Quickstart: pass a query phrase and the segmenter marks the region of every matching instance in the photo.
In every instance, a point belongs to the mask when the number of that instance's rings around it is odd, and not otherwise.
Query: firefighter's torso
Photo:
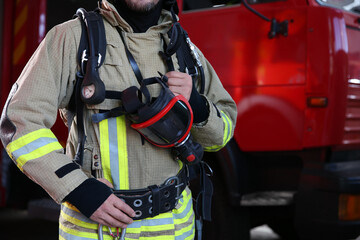
[[[83,163],[83,169],[87,174],[98,173],[98,177],[103,176],[112,183],[116,189],[133,189],[144,188],[150,185],[163,183],[165,179],[177,174],[180,167],[178,162],[168,149],[159,148],[145,141],[138,132],[131,128],[129,120],[124,116],[106,119],[98,123],[93,123],[91,118],[93,114],[119,107],[122,102],[114,99],[105,99],[102,103],[95,105],[85,104],[84,120],[86,139]],[[126,54],[124,44],[116,28],[121,29],[127,47],[135,59],[144,78],[154,77],[167,72],[166,64],[159,53],[164,50],[164,41],[168,43],[169,39],[167,35],[172,23],[171,13],[164,10],[157,26],[150,28],[146,33],[133,33],[131,29],[114,10],[101,10],[105,18],[104,22],[106,34],[106,54],[103,65],[99,69],[100,78],[104,83],[107,91],[122,91],[131,86],[139,86]],[[67,146],[67,153],[74,158],[78,142],[76,118],[71,126]],[[77,47],[80,41],[81,25],[77,19],[68,23],[73,32]],[[150,86],[150,91],[156,94],[156,86]],[[174,54],[173,60],[176,69],[178,63]],[[69,49],[69,51],[76,51],[76,49]]]

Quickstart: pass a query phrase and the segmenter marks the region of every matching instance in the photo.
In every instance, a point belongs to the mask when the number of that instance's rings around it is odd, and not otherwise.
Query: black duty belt
[[[188,171],[185,165],[176,176],[168,178],[161,186],[153,185],[143,189],[127,190],[113,190],[114,194],[130,206],[135,211],[136,215],[133,219],[138,220],[159,215],[160,213],[164,213],[174,209],[178,201],[181,197],[181,194],[187,185],[189,180]]]

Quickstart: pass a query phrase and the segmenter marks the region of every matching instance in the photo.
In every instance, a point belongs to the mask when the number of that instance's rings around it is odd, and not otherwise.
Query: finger
[[[176,95],[178,95],[182,93],[183,91],[182,87],[178,86],[169,86],[169,89]]]
[[[118,219],[114,217],[109,214],[108,215],[104,215],[104,218],[97,222],[99,223],[106,226],[110,227],[127,228],[128,224],[118,220]]]
[[[134,210],[127,204],[126,203],[115,196],[118,199],[116,200],[118,201],[114,202],[114,206],[118,209],[120,210],[126,214],[131,217],[135,217],[135,215],[136,215]]]
[[[124,223],[111,216],[110,214],[100,209],[99,209],[89,218],[92,220],[102,225],[105,225],[111,227],[124,227],[128,225]]]
[[[117,207],[118,201],[123,205],[127,205],[126,204],[122,202],[119,198],[112,194],[107,199],[92,215],[90,218],[94,221],[105,225],[117,227],[126,227],[126,225],[130,224],[134,221]]]
[[[187,75],[186,73],[175,71],[171,71],[169,72],[168,72],[164,75],[167,76],[169,78],[182,78],[186,77],[183,75]]]
[[[192,89],[192,81],[191,77],[189,76],[190,78],[169,78],[167,83],[169,87],[171,86],[175,86],[184,87],[190,89]]]
[[[186,91],[191,91],[192,89],[192,81],[190,77],[190,79],[174,78],[169,78],[168,81],[168,86],[171,87],[175,87],[182,88]],[[183,91],[182,89],[181,91]]]
[[[181,95],[185,97],[188,101],[190,99],[191,93],[191,88],[182,86],[169,86],[169,89],[173,92],[175,96],[177,95]]]
[[[111,216],[111,220],[114,221],[112,222],[118,226],[123,225],[128,225],[132,223],[133,223],[133,219],[131,218],[127,215],[121,211],[117,209],[108,214]]]

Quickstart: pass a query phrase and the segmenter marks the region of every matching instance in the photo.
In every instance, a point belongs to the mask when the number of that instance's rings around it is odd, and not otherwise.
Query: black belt
[[[127,190],[113,190],[114,194],[130,206],[135,211],[136,215],[133,219],[138,220],[159,215],[160,213],[164,213],[174,209],[178,201],[181,197],[181,194],[187,185],[189,180],[187,167],[185,165],[176,176],[168,178],[161,186],[153,185],[143,189]]]

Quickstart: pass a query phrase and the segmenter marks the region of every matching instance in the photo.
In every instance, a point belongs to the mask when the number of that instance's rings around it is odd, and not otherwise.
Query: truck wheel
[[[215,159],[210,159],[212,160],[207,162],[214,171],[214,175],[211,179],[213,183],[214,187],[214,192],[212,204],[212,221],[208,222],[204,221],[203,236],[203,240],[217,240],[221,239],[232,240],[250,240],[250,230],[249,215],[247,209],[237,206],[233,206],[230,202],[225,184],[222,176],[221,171]]]

